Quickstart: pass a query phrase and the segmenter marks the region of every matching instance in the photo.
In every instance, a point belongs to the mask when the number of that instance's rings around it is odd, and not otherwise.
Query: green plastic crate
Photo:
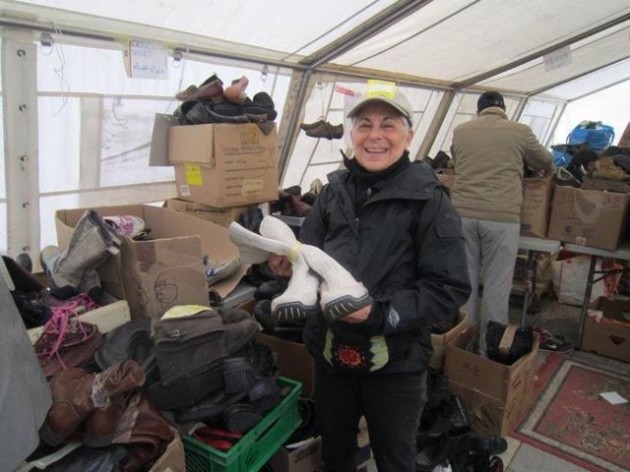
[[[278,377],[278,387],[292,386],[290,393],[253,428],[249,431],[227,452],[220,451],[188,435],[183,438],[186,457],[186,472],[254,472],[259,470],[277,451],[288,439],[301,423],[301,419],[298,408],[298,399],[302,389],[302,384],[297,381],[283,377]]]

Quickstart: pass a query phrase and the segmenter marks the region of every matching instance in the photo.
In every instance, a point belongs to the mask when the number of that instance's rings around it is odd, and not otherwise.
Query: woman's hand
[[[366,321],[370,314],[372,306],[369,305],[344,317],[340,320],[352,324],[362,323],[362,322]]]
[[[274,254],[271,254],[267,261],[267,265],[274,274],[279,277],[292,277],[292,265],[286,256]]]

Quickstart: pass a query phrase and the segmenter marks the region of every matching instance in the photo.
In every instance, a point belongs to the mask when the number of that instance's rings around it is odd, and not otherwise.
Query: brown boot
[[[128,360],[115,365],[97,375],[94,381],[94,403],[99,404],[98,399],[108,398],[102,406],[95,409],[88,417],[85,426],[83,437],[83,443],[92,447],[104,447],[111,444],[115,432],[126,408],[129,392],[143,385],[147,375],[142,368],[136,361]],[[98,385],[102,385],[102,390],[99,394]]]
[[[111,367],[102,373],[96,374],[88,374],[85,370],[78,368],[72,368],[61,372],[54,376],[50,385],[52,397],[52,405],[48,412],[46,419],[40,430],[40,436],[45,443],[54,446],[60,445],[69,437],[78,431],[84,421],[98,408],[107,409],[112,402],[111,397],[125,392],[142,385],[145,379],[145,374],[141,367],[134,361],[125,361]],[[98,437],[105,435],[105,432],[99,431],[98,426],[105,428],[102,417],[90,430]],[[113,416],[119,406],[118,399],[108,414],[112,416],[108,421],[116,421]],[[99,413],[97,420],[103,414]]]
[[[72,368],[61,372],[54,376],[50,384],[52,399],[52,405],[49,410],[45,421],[40,430],[40,437],[46,443],[52,446],[60,445],[70,436],[78,430],[82,423],[94,409],[94,405],[91,399],[92,387],[95,374],[88,374],[85,370],[78,368]]]
[[[174,433],[169,424],[158,409],[150,403],[144,394],[136,394],[130,401],[116,432],[115,443],[124,444],[130,453],[129,460],[125,467],[125,471],[145,470],[147,464],[153,463],[161,454],[174,437]]]

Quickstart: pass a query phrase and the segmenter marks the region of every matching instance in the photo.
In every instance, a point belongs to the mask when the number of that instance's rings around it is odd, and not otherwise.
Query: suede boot
[[[65,251],[55,256],[51,256],[51,251],[47,251],[48,259],[44,261],[47,273],[51,278],[52,284],[56,287],[72,286],[86,293],[96,284],[100,284],[95,270],[112,255],[119,253],[121,241],[115,231],[105,223],[97,212],[93,210],[87,210],[79,221],[74,231],[69,244]]]

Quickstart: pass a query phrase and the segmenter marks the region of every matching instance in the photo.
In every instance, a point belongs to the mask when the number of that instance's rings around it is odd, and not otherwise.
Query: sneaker
[[[534,331],[540,335],[540,342],[539,349],[543,351],[560,352],[570,352],[574,350],[574,345],[570,341],[566,340],[564,336],[560,335],[555,335],[545,329],[538,327],[533,327]]]
[[[241,266],[241,260],[240,256],[237,256],[225,261],[217,262],[212,261],[209,256],[204,256],[203,260],[206,279],[209,287],[221,281],[231,277],[238,272]]]
[[[132,239],[142,233],[145,229],[145,223],[143,219],[134,215],[120,215],[116,216],[103,216],[102,220],[119,234],[130,237]]]

